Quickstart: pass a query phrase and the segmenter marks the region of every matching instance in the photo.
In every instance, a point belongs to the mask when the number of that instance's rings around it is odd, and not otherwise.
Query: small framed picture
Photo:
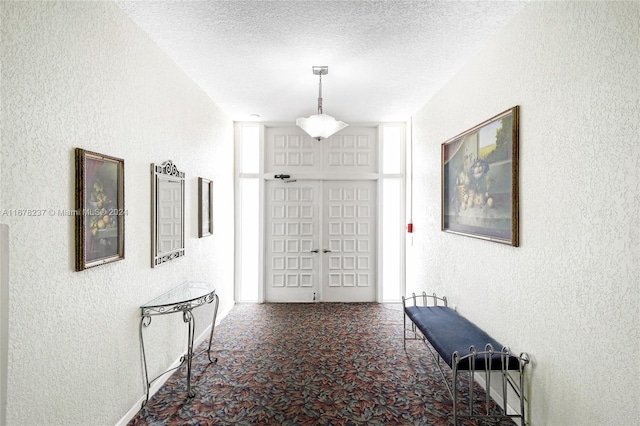
[[[124,218],[126,214],[124,203],[124,160],[105,155],[76,148],[75,152],[76,170],[75,226],[76,254],[76,272],[92,267],[124,259]]]
[[[198,178],[198,221],[199,225],[198,234],[199,238],[200,238],[212,235],[213,231],[213,204],[212,200],[213,182],[210,180],[202,178]]]

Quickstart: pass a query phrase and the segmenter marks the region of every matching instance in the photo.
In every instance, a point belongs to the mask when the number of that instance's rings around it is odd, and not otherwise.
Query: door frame
[[[377,182],[376,241],[376,302],[383,302],[383,263],[382,259],[383,235],[382,230],[383,220],[382,209],[384,198],[382,180],[386,178],[400,178],[402,187],[400,216],[403,222],[398,224],[399,228],[404,228],[406,221],[406,191],[407,187],[406,166],[406,151],[407,141],[410,137],[407,123],[403,122],[379,123],[353,123],[351,127],[365,127],[375,129],[377,138],[378,165],[376,173],[359,173],[355,179],[353,175],[335,172],[318,175],[308,174],[295,174],[290,177],[297,180],[317,180],[321,181],[340,180],[344,181],[355,180],[373,180]],[[284,123],[235,122],[235,163],[236,167],[235,192],[239,194],[241,178],[259,178],[259,227],[258,243],[260,248],[258,255],[258,290],[257,303],[265,303],[265,256],[266,244],[265,240],[266,212],[265,190],[267,181],[276,179],[272,173],[265,173],[265,141],[266,129],[272,127],[286,127],[297,128],[294,124]],[[260,162],[258,173],[248,174],[242,173],[239,161],[240,157],[242,138],[242,130],[243,126],[258,127],[260,136],[259,151]],[[382,173],[383,152],[383,126],[399,127],[401,134],[401,158],[402,164],[400,172],[388,175]],[[239,298],[239,285],[242,272],[242,263],[239,256],[242,251],[240,245],[241,225],[237,219],[235,226],[236,238],[235,251],[236,255],[235,268],[235,300],[243,303]],[[406,233],[402,231],[400,246],[400,288],[397,299],[384,301],[388,302],[399,302],[404,293],[405,285],[405,266],[406,258],[405,253]],[[240,213],[239,197],[236,196],[236,212]],[[241,215],[237,213],[236,218]]]

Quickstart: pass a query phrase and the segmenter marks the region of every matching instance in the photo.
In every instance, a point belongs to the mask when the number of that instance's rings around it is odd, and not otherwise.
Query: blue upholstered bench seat
[[[478,327],[452,309],[444,306],[407,306],[404,311],[411,320],[447,364],[451,367],[453,354],[457,351],[461,357],[466,356],[473,345],[478,353],[484,351],[487,344],[491,344],[496,354],[492,355],[490,369],[499,371],[502,367],[500,352],[503,346]],[[517,358],[509,356],[507,370],[518,370],[519,366]],[[476,356],[475,368],[481,370],[485,368],[485,355]],[[469,370],[469,357],[461,361],[458,365],[458,370]]]

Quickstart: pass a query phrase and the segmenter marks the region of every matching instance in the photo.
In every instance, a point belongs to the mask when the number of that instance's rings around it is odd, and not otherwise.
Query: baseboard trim
[[[488,391],[490,396],[495,403],[507,413],[516,413],[520,412],[519,407],[514,407],[508,402],[505,410],[503,402],[502,392],[492,386]],[[485,377],[481,374],[477,374],[474,378],[476,382],[480,385],[485,392],[487,392],[487,389]],[[507,388],[507,401],[519,401],[514,392],[511,389]],[[495,382],[492,377],[492,383],[500,383],[496,380]],[[525,413],[526,411],[526,404],[525,406]],[[495,374],[502,374],[500,373],[494,373]]]
[[[143,403],[147,395],[142,395],[140,398],[131,408],[114,426],[126,426],[140,410]],[[151,398],[162,386],[171,375],[167,373],[163,376],[157,379],[151,386],[149,392],[149,398]],[[211,330],[211,324],[194,340],[194,349],[207,339]],[[232,303],[228,308],[221,310],[218,314],[216,320],[216,325],[218,325],[230,312],[234,305]],[[166,369],[168,370],[173,369],[179,366],[181,362],[180,360],[184,354],[182,354]]]
[[[6,426],[7,407],[8,365],[9,332],[8,328],[9,320],[9,254],[9,225],[5,224],[0,224],[0,426]]]

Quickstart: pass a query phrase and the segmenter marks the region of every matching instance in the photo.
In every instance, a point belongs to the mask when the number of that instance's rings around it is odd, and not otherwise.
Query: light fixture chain
[[[319,88],[318,107],[318,114],[322,114],[322,73],[319,73]]]

